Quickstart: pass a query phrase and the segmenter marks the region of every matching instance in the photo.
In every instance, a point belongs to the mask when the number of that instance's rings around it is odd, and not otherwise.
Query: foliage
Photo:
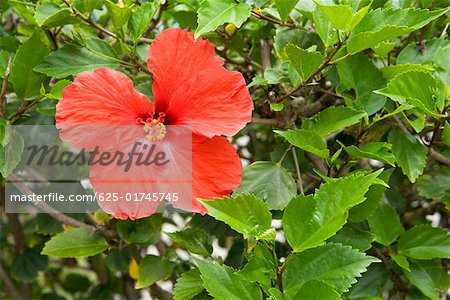
[[[224,60],[225,67],[243,73],[254,103],[253,120],[232,139],[244,164],[242,183],[230,196],[222,199],[199,199],[209,211],[207,215],[194,214],[156,215],[140,220],[117,220],[101,213],[72,215],[54,214],[2,214],[0,238],[0,298],[5,299],[111,299],[115,294],[134,300],[148,291],[154,299],[384,299],[443,299],[450,286],[449,268],[450,262],[449,210],[450,206],[450,69],[448,31],[450,3],[446,0],[316,0],[72,0],[0,0],[0,169],[3,183],[19,162],[24,142],[9,126],[19,124],[54,124],[55,106],[64,89],[80,72],[105,67],[117,69],[128,75],[140,91],[151,97],[151,76],[145,68],[148,47],[159,32],[170,27],[188,28],[198,38],[207,38],[216,45],[216,54]]]

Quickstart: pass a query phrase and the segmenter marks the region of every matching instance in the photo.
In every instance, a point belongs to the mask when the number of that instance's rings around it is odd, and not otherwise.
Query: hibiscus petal
[[[136,124],[136,118],[140,117],[144,117],[148,114],[154,112],[154,104],[143,94],[134,89],[132,80],[122,73],[118,71],[106,68],[101,68],[94,71],[90,71],[84,72],[77,76],[72,84],[64,88],[63,93],[63,97],[58,103],[56,107],[56,122],[57,126],[66,124],[73,125],[89,124],[104,125],[131,125]]]
[[[225,137],[204,138],[197,136],[193,136],[192,153],[193,160],[192,167],[192,177],[193,183],[192,190],[193,200],[192,207],[193,211],[198,212],[203,214],[207,213],[207,209],[196,200],[196,198],[208,199],[212,199],[216,197],[220,197],[229,196],[232,191],[240,184],[242,176],[242,164],[238,155],[232,144]]]
[[[233,135],[245,126],[251,119],[251,113],[253,109],[253,103],[242,75],[238,72],[225,69],[220,58],[215,57],[213,44],[208,41],[200,39],[195,41],[193,35],[186,30],[174,29],[167,29],[160,33],[153,42],[148,53],[148,63],[149,69],[153,74],[154,81],[152,87],[156,105],[156,112],[166,112],[168,122],[172,125],[191,125],[194,133],[208,137],[212,137],[216,135]]]

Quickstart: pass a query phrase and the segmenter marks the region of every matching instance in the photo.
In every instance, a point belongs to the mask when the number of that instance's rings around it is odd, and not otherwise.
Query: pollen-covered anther
[[[148,140],[153,141],[158,141],[164,139],[165,136],[167,131],[166,127],[164,124],[165,118],[165,113],[160,112],[157,119],[153,118],[153,114],[150,114],[150,117],[145,120],[145,122],[141,119],[140,118],[136,120],[139,124],[140,123],[144,124],[144,130],[147,134],[145,138]]]

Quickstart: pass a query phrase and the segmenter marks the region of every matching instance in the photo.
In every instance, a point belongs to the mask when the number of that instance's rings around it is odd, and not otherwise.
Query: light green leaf
[[[53,52],[44,59],[41,64],[34,68],[35,71],[59,78],[63,78],[72,75],[78,75],[80,72],[94,70],[102,67],[115,68],[119,66],[117,62],[92,52],[82,47],[70,44],[67,44],[58,50]]]
[[[398,253],[411,258],[420,259],[443,258],[450,258],[450,237],[447,231],[440,228],[435,228],[428,225],[417,225],[400,236],[400,239],[398,245]]]
[[[349,107],[341,106],[337,106],[335,107],[330,107],[325,109],[313,117],[304,121],[301,127],[303,129],[311,130],[315,132],[319,135],[323,137],[335,131],[357,123],[367,114],[362,111],[358,111],[353,109]]]
[[[235,191],[236,194],[247,193],[255,194],[259,198],[263,199],[267,202],[269,209],[284,209],[297,191],[295,182],[291,175],[281,166],[275,163],[269,162],[258,161],[244,168],[243,172],[242,181],[239,187]]]
[[[352,100],[350,104],[348,100],[346,100],[347,104],[358,110],[365,110],[369,116],[380,110],[384,105],[387,97],[377,94],[372,91],[385,87],[386,83],[380,71],[368,57],[362,54],[357,54],[339,62],[337,66],[340,82],[336,90],[340,94],[344,95]],[[349,93],[344,92],[349,91]]]
[[[376,241],[386,246],[390,245],[390,244],[396,240],[398,236],[404,232],[404,229],[401,223],[399,216],[394,208],[387,204],[384,203],[380,205],[368,219],[369,224],[372,232],[375,236]]]
[[[138,280],[136,284],[136,289],[139,289],[147,287],[160,280],[163,280],[167,278],[172,274],[173,268],[171,263],[165,259],[158,256],[151,255],[147,255],[140,261],[139,266],[139,273]]]
[[[389,9],[377,9],[370,12],[365,17],[353,31],[347,43],[347,49],[350,54],[356,53],[371,47],[383,41],[412,32],[426,25],[432,21],[446,13],[448,9],[444,9],[431,11],[427,10],[421,10],[409,8],[405,9]]]
[[[196,260],[199,267],[204,286],[211,296],[218,300],[227,300],[232,299],[249,300],[262,299],[262,294],[260,289],[256,283],[251,283],[240,276],[235,274],[235,270],[230,267],[223,265],[219,265],[217,262],[201,260]]]
[[[295,130],[283,131],[275,130],[274,132],[283,137],[291,144],[299,148],[312,153],[316,155],[325,159],[329,157],[329,151],[325,142],[322,137],[318,135],[313,131],[309,130],[297,129]]]
[[[195,32],[195,38],[196,38],[205,33],[216,30],[221,25],[228,23],[232,23],[238,28],[250,17],[251,11],[251,6],[244,2],[237,3],[232,0],[206,0],[202,2],[198,12],[198,26]]]
[[[294,296],[301,290],[302,286],[311,281],[316,280],[323,282],[333,287],[339,293],[345,292],[352,284],[356,282],[355,278],[360,276],[372,262],[378,262],[379,260],[373,257],[368,256],[349,247],[330,243],[295,255],[288,264],[283,275],[284,290],[286,294]]]
[[[93,256],[101,253],[108,248],[108,245],[104,238],[99,234],[90,230],[89,228],[81,227],[57,234],[52,239],[45,243],[45,246],[41,253],[47,255],[65,258],[72,257],[76,258]]]
[[[330,21],[320,8],[316,6],[314,11],[313,14],[314,23],[318,34],[325,45],[327,47],[333,45],[338,42],[338,37],[336,31],[333,27],[332,23]]]
[[[80,19],[75,17],[72,13],[71,9],[67,8],[62,8],[58,5],[54,3],[50,2],[45,3],[41,4],[36,7],[35,16],[36,21],[39,26],[54,27],[62,26],[68,24],[80,23]]]
[[[395,48],[396,44],[395,42],[383,41],[374,46],[371,47],[374,52],[379,56],[383,58],[387,57],[388,54]]]
[[[17,131],[11,130],[9,126],[2,128],[3,133],[2,134],[2,144],[5,144],[0,146],[0,172],[5,178],[12,173],[20,161],[24,146],[24,141],[21,135]]]
[[[268,288],[270,287],[270,283],[272,279],[276,279],[276,264],[274,261],[273,256],[268,248],[262,244],[258,243],[254,249],[249,259],[247,264],[242,269],[235,273],[236,274],[241,276],[247,280],[251,282],[256,282],[260,283],[263,287]]]
[[[349,212],[349,217],[348,219],[352,222],[361,222],[366,220],[373,212],[378,206],[383,195],[387,188],[385,185],[372,185],[369,189],[365,196],[366,200],[360,204],[352,208]],[[383,180],[387,184],[389,181],[391,175],[395,168],[390,168],[392,169],[385,170],[380,174],[379,179]]]
[[[422,110],[426,113],[435,116],[439,116],[437,109],[438,110],[442,110],[444,103],[445,95],[445,91],[443,82],[433,77],[430,73],[416,70],[402,73],[393,78],[388,84],[386,88],[376,91],[376,93],[387,96],[399,103],[402,104],[406,103],[414,106]]]
[[[383,75],[387,80],[391,80],[395,78],[398,75],[405,72],[414,71],[429,72],[433,72],[434,70],[432,66],[431,65],[427,65],[415,64],[408,63],[406,64],[399,64],[391,66],[387,66],[380,69]]]
[[[340,30],[349,25],[349,24],[352,20],[353,16],[353,12],[352,8],[348,5],[321,5],[319,4],[317,5],[327,17],[333,25],[335,29],[336,29]]]
[[[318,68],[323,64],[324,59],[321,53],[317,51],[310,51],[300,48],[296,45],[288,44],[285,49],[287,55],[289,59],[299,74],[302,81],[308,80],[310,76],[314,74]]]
[[[209,256],[212,252],[212,247],[209,242],[209,238],[206,232],[200,229],[195,229],[189,228],[182,231],[175,232],[171,233],[166,233],[173,242],[182,246],[187,249],[191,253],[195,253],[204,256]]]
[[[446,121],[444,125],[444,128],[442,134],[442,141],[445,145],[450,147],[450,126],[449,122]]]
[[[35,31],[31,37],[24,41],[17,51],[12,62],[10,80],[18,97],[24,99],[39,95],[40,91],[41,83],[45,82],[46,76],[35,72],[33,68],[38,65],[49,52],[49,51],[45,45],[41,40],[39,31]]]
[[[212,201],[210,200],[198,200],[208,209],[208,214],[212,216],[216,219],[222,221],[227,224],[233,229],[246,237],[258,235],[270,228],[272,217],[266,203],[253,195],[243,194],[231,197],[225,197],[221,199],[217,198]]]
[[[204,290],[203,284],[200,275],[200,269],[192,269],[188,271],[183,273],[182,273],[180,277],[178,278],[174,287],[174,300],[185,300],[192,299],[192,297],[198,294]]]
[[[275,4],[278,11],[281,19],[285,21],[288,21],[288,18],[291,12],[295,7],[299,0],[275,0]]]
[[[440,300],[437,290],[445,291],[448,290],[448,286],[449,278],[447,273],[442,268],[440,260],[433,260],[431,261],[413,261],[410,266],[410,272],[405,271],[404,273],[408,280],[418,288],[422,293],[428,297],[433,300]]]
[[[392,151],[395,157],[398,164],[404,173],[408,178],[413,184],[416,180],[422,173],[426,163],[427,153],[425,149],[417,139],[413,136],[409,134],[406,134],[397,130],[391,130],[388,137],[389,143],[392,144]]]
[[[409,263],[406,257],[402,255],[391,255],[392,260],[398,265],[402,268],[408,271],[409,272],[410,270]]]
[[[122,6],[119,5],[112,2],[108,0],[108,1],[105,2],[113,25],[116,31],[120,31],[125,24],[126,24],[130,17],[132,13],[132,11],[130,7],[126,5]]]
[[[284,104],[282,103],[272,103],[274,102],[270,103],[270,106],[271,110],[275,111],[279,112],[277,111],[282,111],[284,107]]]
[[[300,289],[294,297],[294,299],[318,299],[337,300],[341,298],[339,293],[334,290],[332,286],[324,282],[316,280],[311,280],[302,285]]]
[[[294,251],[299,252],[322,245],[325,241],[336,233],[346,223],[349,209],[365,200],[364,196],[376,179],[380,171],[368,175],[358,174],[359,175],[352,174],[326,183],[313,195],[305,196],[301,195],[291,200],[284,212],[283,219],[283,226],[288,243],[290,244]]]
[[[135,43],[137,43],[160,6],[160,2],[156,1],[148,2],[141,5],[132,13],[128,21],[127,25],[128,30],[128,34],[131,40]]]
[[[376,142],[374,143],[367,144],[359,148],[353,145],[352,146],[344,147],[345,151],[354,159],[363,158],[368,158],[380,161],[388,164],[395,167],[395,156],[388,151],[391,149],[391,145],[387,143],[381,142]]]

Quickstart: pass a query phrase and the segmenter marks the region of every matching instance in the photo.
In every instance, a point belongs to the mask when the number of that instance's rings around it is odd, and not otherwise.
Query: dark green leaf
[[[429,225],[417,225],[400,236],[398,247],[398,253],[411,258],[420,259],[443,258],[450,258],[450,237],[447,231],[440,228],[434,228]]]
[[[163,258],[157,256],[151,255],[147,255],[140,261],[139,266],[139,275],[138,280],[136,284],[136,288],[139,289],[147,287],[160,280],[163,280],[169,277],[172,273],[172,264],[168,261]]]

